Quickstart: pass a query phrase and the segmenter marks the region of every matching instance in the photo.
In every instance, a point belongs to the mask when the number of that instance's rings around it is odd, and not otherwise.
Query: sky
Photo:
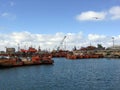
[[[60,46],[65,49],[71,49],[75,46],[79,49],[80,47],[84,47],[90,45],[97,46],[97,44],[101,44],[105,47],[108,47],[113,45],[113,41],[112,37],[114,37],[114,41],[115,45],[120,45],[120,0],[0,0],[0,51],[5,49],[5,47],[13,47],[17,48],[19,44],[21,48],[27,49],[30,46],[37,48],[40,46],[42,50],[43,49],[48,49],[52,50],[55,49]],[[66,37],[61,46],[61,43],[64,37],[65,35]]]

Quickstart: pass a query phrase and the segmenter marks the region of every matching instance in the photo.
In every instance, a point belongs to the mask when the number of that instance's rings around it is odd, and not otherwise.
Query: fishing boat
[[[28,66],[35,65],[40,65],[45,64],[43,65],[48,64],[46,65],[51,64],[55,63],[54,62],[51,58],[52,57],[45,57],[47,56],[41,57],[37,55],[38,56],[32,56],[31,60],[28,60],[26,57],[26,60],[24,60],[21,58],[16,57],[12,58],[0,58],[0,68],[4,68],[13,67]]]

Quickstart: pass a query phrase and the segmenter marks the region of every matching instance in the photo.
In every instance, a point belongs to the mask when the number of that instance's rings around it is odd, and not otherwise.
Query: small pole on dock
[[[20,50],[20,44],[18,42],[18,53]]]
[[[114,37],[112,37],[113,43],[113,49],[114,47]]]

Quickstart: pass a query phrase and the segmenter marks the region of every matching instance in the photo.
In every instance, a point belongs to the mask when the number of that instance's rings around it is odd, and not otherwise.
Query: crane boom
[[[60,44],[57,49],[58,51],[60,48],[60,47],[63,43],[66,37],[65,35],[64,37],[60,43]]]

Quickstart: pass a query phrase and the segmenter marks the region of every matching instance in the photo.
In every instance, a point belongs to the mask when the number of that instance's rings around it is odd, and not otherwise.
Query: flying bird
[[[97,19],[101,19],[98,17],[93,17],[93,18]]]

